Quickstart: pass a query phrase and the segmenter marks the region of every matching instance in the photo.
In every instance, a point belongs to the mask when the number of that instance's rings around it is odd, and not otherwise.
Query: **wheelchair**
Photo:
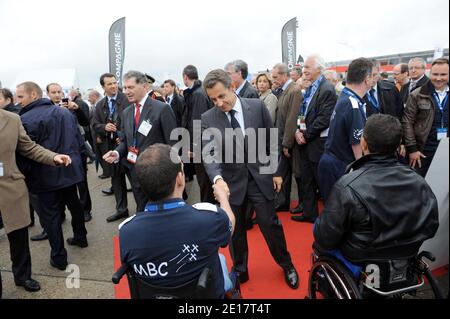
[[[149,283],[138,277],[133,270],[128,264],[123,263],[119,269],[113,274],[112,282],[117,285],[126,273],[130,292],[131,299],[215,299],[217,298],[213,280],[213,271],[206,266],[198,277],[182,285],[174,287],[168,287],[156,286]],[[225,294],[225,298],[234,299],[240,299],[240,290],[239,283],[232,293],[228,292]]]
[[[318,255],[313,251],[311,258],[312,266],[310,272],[308,286],[309,299],[370,299],[374,298],[385,299],[408,299],[416,297],[418,289],[424,285],[426,279],[430,285],[436,299],[441,299],[445,298],[443,293],[424,258],[434,262],[435,257],[426,250],[411,258],[400,260],[375,260],[369,261],[356,265],[345,262],[333,256],[327,255]]]

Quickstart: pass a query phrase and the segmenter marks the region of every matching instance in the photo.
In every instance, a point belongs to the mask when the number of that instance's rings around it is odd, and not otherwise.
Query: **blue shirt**
[[[344,88],[338,100],[330,120],[330,125],[328,137],[325,146],[325,152],[333,155],[340,160],[348,164],[349,164],[355,160],[352,148],[352,145],[359,144],[363,131],[366,120],[365,105],[364,101],[354,92],[347,88]]]
[[[186,204],[180,199],[173,199],[163,203],[183,203],[185,206],[139,213],[122,223],[119,233],[120,241],[121,260],[131,266],[137,276],[154,285],[170,287],[181,285],[198,277],[206,266],[210,267],[214,275],[214,283],[217,297],[221,298],[224,294],[224,281],[218,253],[218,248],[228,245],[231,235],[231,223],[225,212],[217,206],[207,203],[200,203],[192,206]]]

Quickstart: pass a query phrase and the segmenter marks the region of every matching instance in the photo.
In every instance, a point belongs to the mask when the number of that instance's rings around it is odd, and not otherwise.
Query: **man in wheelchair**
[[[146,207],[144,212],[140,212],[124,221],[119,227],[120,249],[122,265],[127,264],[129,272],[146,283],[159,287],[179,287],[201,276],[207,267],[212,273],[213,296],[207,296],[214,298],[223,298],[225,293],[233,289],[234,285],[234,276],[230,279],[224,257],[218,253],[219,247],[224,247],[229,243],[235,224],[235,218],[228,201],[229,191],[226,187],[215,186],[214,193],[216,200],[220,203],[220,207],[207,203],[200,203],[192,206],[185,203],[182,198],[185,185],[185,176],[183,170],[183,164],[176,150],[167,145],[155,144],[146,149],[139,157],[136,164],[136,170],[141,187],[150,200]]]
[[[398,162],[396,153],[402,138],[402,128],[400,122],[392,116],[377,114],[368,118],[361,141],[364,156],[350,165],[347,170],[349,172],[336,182],[322,214],[316,221],[314,227],[314,242],[313,247],[315,255],[313,268],[311,272],[310,288],[317,289],[315,280],[321,276],[333,277],[336,269],[332,270],[328,266],[332,264],[340,264],[334,268],[343,268],[356,283],[369,279],[360,275],[375,273],[379,278],[373,278],[378,287],[385,291],[398,291],[402,286],[414,284],[412,268],[420,247],[425,240],[434,236],[439,226],[437,201],[430,187],[421,176],[407,166]],[[330,288],[336,291],[337,283],[332,283]],[[349,277],[347,274],[340,277]]]

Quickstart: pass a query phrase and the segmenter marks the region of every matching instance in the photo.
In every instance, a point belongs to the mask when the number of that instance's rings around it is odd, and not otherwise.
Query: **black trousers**
[[[198,183],[200,188],[200,196],[201,202],[205,202],[214,203],[216,202],[213,193],[212,188],[212,184],[208,176],[202,163],[194,163],[195,175],[196,173]]]
[[[116,212],[120,213],[124,213],[128,212],[127,188],[126,181],[126,169],[119,164],[115,164],[118,166],[113,169],[115,170],[111,178],[111,182],[114,193],[116,204]],[[130,182],[131,180],[131,176],[129,176]]]
[[[77,184],[78,191],[81,205],[84,213],[91,213],[92,208],[92,204],[87,178],[87,156],[83,154],[81,157],[82,159],[82,163],[84,171],[84,174],[85,180]]]
[[[23,228],[19,229],[12,232],[7,235],[9,241],[10,247],[10,253],[12,264],[12,270],[15,282],[18,283],[22,283],[27,280],[31,278],[31,257],[29,247],[28,226]]]
[[[64,241],[61,224],[61,217],[66,205],[67,205],[72,217],[71,223],[74,235],[74,238],[84,240],[87,233],[84,220],[84,213],[78,197],[76,184],[68,187],[54,191],[41,193],[36,194],[38,199],[38,203],[32,203],[39,216],[41,224],[46,232],[48,236],[51,249],[51,259],[59,265],[67,264],[67,253],[64,246]]]
[[[292,176],[293,175],[292,166],[292,158],[288,159],[286,159],[289,164],[285,166],[286,168],[282,175],[283,180],[281,192],[283,193],[285,200],[284,204],[281,205],[290,207],[291,199]],[[303,191],[301,187],[300,179],[299,178],[295,178],[297,185],[297,190],[299,203],[303,203],[303,195],[304,197]],[[280,155],[284,157],[284,153]]]
[[[318,163],[313,162],[309,160],[307,154],[304,150],[300,150],[299,162],[300,166],[301,175],[300,180],[301,186],[303,193],[303,198],[304,216],[314,219],[318,216],[318,197],[317,193],[319,185],[318,178]]]
[[[332,155],[327,153],[323,153],[320,160],[318,167],[318,178],[320,191],[325,205],[334,185],[345,173],[346,168],[347,164],[339,159]]]
[[[130,169],[130,176],[129,176],[132,188],[132,190],[135,200],[137,206],[136,211],[137,212],[143,212],[148,201],[148,198],[144,193],[141,188],[138,180],[137,177],[134,166]]]
[[[418,164],[416,164],[415,171],[424,178],[425,178],[428,171],[430,167],[435,154],[435,152],[423,151],[422,153],[426,156],[425,158],[421,158],[421,167],[419,168]]]
[[[283,228],[276,214],[273,200],[268,201],[261,192],[253,178],[249,175],[248,185],[246,197],[244,201],[249,201],[255,209],[257,222],[260,228],[272,256],[278,265],[285,269],[292,266],[291,256],[288,252]],[[239,272],[246,272],[248,269],[248,248],[247,235],[245,225],[245,202],[241,206],[231,205],[236,218],[236,224],[230,247],[230,251],[233,261],[234,269]]]

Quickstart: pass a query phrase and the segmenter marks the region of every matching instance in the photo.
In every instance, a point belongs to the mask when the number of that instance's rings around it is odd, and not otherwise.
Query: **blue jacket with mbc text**
[[[30,192],[35,193],[49,192],[71,186],[84,180],[83,167],[82,167],[80,151],[83,144],[78,128],[76,118],[68,109],[53,105],[50,100],[42,98],[26,106],[20,113],[23,126],[32,140],[44,147],[56,153],[69,155],[73,162],[67,167],[54,167],[45,165],[32,161],[21,159],[22,162],[20,166],[22,172],[26,177],[26,182]]]

